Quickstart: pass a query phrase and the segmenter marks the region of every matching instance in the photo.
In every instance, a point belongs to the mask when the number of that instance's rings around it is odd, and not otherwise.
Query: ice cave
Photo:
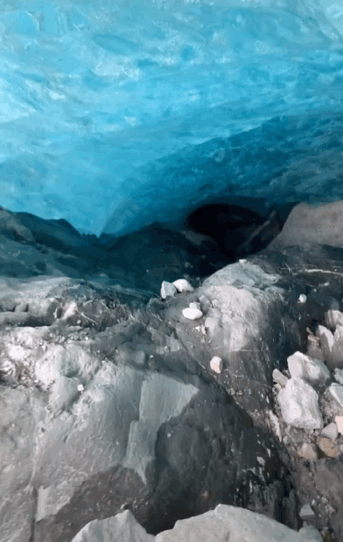
[[[343,0],[14,0],[0,0],[0,435],[0,541],[5,542],[210,542],[343,541]]]

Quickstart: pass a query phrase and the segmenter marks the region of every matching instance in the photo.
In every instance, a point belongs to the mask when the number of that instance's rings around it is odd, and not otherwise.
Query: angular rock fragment
[[[275,368],[272,373],[273,379],[274,381],[284,387],[287,383],[289,379],[280,371],[276,368]]]
[[[334,378],[338,383],[343,385],[343,369],[338,369],[336,368],[333,373]]]
[[[291,378],[283,389],[278,393],[278,399],[281,409],[282,416],[285,422],[296,427],[306,429],[321,429],[323,426],[323,420],[322,415],[319,409],[318,400],[318,395],[314,389],[306,382],[300,378]]]
[[[331,375],[329,370],[324,363],[319,360],[311,358],[307,355],[300,352],[296,352],[287,358],[288,368],[292,377],[297,378],[301,378],[313,385],[326,385],[331,379]]]
[[[334,441],[335,440],[336,440],[338,436],[338,432],[337,425],[334,421],[322,429],[321,434],[324,437],[326,437]]]
[[[332,383],[328,389],[328,390],[332,397],[336,400],[339,405],[343,408],[343,386],[335,383]]]
[[[306,354],[312,358],[319,359],[317,360],[324,361],[324,356],[322,351],[321,346],[320,338],[310,333],[307,339],[307,350]]]
[[[339,339],[335,340],[335,338],[331,331],[324,326],[319,325],[316,331],[316,336],[320,337],[321,346],[326,364],[332,370],[336,368],[343,368],[343,340]]]
[[[175,287],[178,292],[189,292],[194,291],[194,289],[189,282],[185,279],[178,279],[172,283]]]
[[[162,298],[162,299],[166,299],[168,297],[172,297],[177,293],[177,289],[174,284],[166,281],[163,281],[161,286],[161,290],[160,294]]]
[[[307,520],[313,519],[316,517],[315,513],[311,507],[310,504],[303,505],[300,511],[299,514],[302,519],[306,521]]]
[[[336,328],[337,325],[343,325],[343,313],[337,310],[329,310],[325,315],[325,323],[328,328],[332,331],[334,332]]]

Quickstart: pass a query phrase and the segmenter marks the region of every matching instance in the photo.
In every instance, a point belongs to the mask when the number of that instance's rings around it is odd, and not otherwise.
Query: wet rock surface
[[[174,527],[175,521],[211,511],[220,503],[241,507],[261,513],[299,531],[304,520],[338,542],[342,529],[340,509],[343,492],[341,419],[343,412],[339,397],[340,377],[318,331],[320,325],[332,333],[333,341],[340,341],[343,255],[331,246],[295,246],[276,251],[267,250],[221,269],[198,284],[182,269],[159,268],[150,280],[136,278],[148,260],[153,262],[159,250],[145,248],[143,264],[134,248],[143,234],[105,246],[83,239],[63,222],[38,239],[38,226],[3,212],[1,237],[0,324],[1,482],[0,522],[3,542],[68,542],[90,521],[112,517],[127,508],[150,535]],[[297,377],[318,395],[318,407],[324,422],[317,428],[296,426],[284,419],[277,396]],[[171,283],[178,279],[186,279],[195,289],[179,285],[163,300],[159,295],[163,280]],[[137,262],[131,279],[123,268],[123,257],[127,253]],[[288,360],[294,354],[301,365],[296,377],[290,374]],[[70,259],[67,268],[60,267],[61,246]],[[302,520],[299,513],[308,504],[315,515]],[[195,319],[184,316],[185,308],[198,312]],[[58,249],[49,247],[61,233],[62,239]],[[38,271],[36,261],[46,261],[44,270]],[[213,370],[213,358],[220,360]]]

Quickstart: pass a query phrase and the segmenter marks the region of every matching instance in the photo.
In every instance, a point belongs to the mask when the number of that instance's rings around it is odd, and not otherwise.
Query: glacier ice
[[[26,211],[48,219],[65,218],[80,231],[98,234],[105,232],[124,233],[156,220],[171,221],[182,217],[186,211],[214,196],[265,198],[268,202],[303,201],[319,202],[342,199],[343,189],[343,92],[343,5],[332,0],[80,0],[14,0],[0,2],[0,135],[0,205],[12,211]]]

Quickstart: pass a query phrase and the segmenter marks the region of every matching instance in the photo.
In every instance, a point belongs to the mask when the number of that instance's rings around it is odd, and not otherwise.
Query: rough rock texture
[[[6,496],[0,510],[4,542],[31,539],[35,542],[67,542],[89,520],[116,514],[123,506],[130,508],[136,517],[149,532],[155,533],[173,525],[176,519],[201,513],[220,502],[248,506],[296,526],[296,501],[287,468],[276,440],[254,427],[249,417],[198,364],[196,354],[190,356],[178,336],[177,328],[185,326],[182,310],[188,296],[183,296],[169,304],[157,300],[136,310],[137,300],[132,292],[122,292],[115,288],[103,290],[74,279],[47,278],[30,280],[6,279],[0,295],[0,305],[8,310],[0,315],[1,362],[11,363],[12,371],[2,371],[1,399],[6,416],[1,418],[3,432],[1,494]],[[24,298],[27,304],[27,312],[10,312],[8,306],[17,307]],[[201,344],[201,335],[194,329],[193,345]],[[189,301],[195,300],[192,292]],[[20,471],[13,466],[20,464]]]
[[[148,259],[158,254],[157,245],[140,260],[143,233],[102,247],[94,241],[80,256],[72,256],[65,271],[57,270],[62,252],[43,244],[37,250],[37,225],[30,230],[27,223],[15,242],[4,225],[0,303],[0,396],[1,406],[0,521],[3,542],[69,542],[88,521],[110,517],[127,507],[150,535],[173,527],[176,520],[201,514],[221,503],[249,508],[297,529],[302,525],[297,512],[313,493],[327,492],[333,498],[322,479],[322,490],[298,481],[297,476],[309,476],[309,468],[292,456],[293,449],[284,443],[285,430],[275,414],[272,370],[286,370],[288,355],[307,349],[307,327],[324,323],[327,310],[340,310],[341,277],[339,272],[326,281],[328,270],[343,268],[343,256],[330,247],[292,247],[277,253],[268,250],[216,272],[193,291],[178,293],[163,300],[152,293],[160,291],[162,280],[190,279],[160,268],[148,284],[156,283],[149,290],[119,286],[116,273],[102,281],[101,272],[122,264],[125,252],[136,263],[131,275],[134,282]],[[324,527],[337,512],[314,507],[319,527]],[[182,310],[200,303],[202,316],[195,321],[183,317]],[[210,361],[215,356],[222,358],[223,370],[219,374],[211,370]],[[46,258],[47,267],[38,272],[32,254]],[[340,493],[343,483],[334,470],[336,494]],[[80,250],[64,241],[66,255]],[[298,303],[299,295],[306,294],[306,303]],[[75,276],[67,278],[69,270],[74,268]],[[53,235],[43,242],[55,243]],[[13,265],[23,266],[15,272]],[[87,280],[79,279],[84,272]]]
[[[341,368],[343,367],[343,339],[338,335],[336,330],[334,334],[328,329],[320,324],[316,329],[316,334],[320,339],[322,351],[327,364],[330,369]]]
[[[299,377],[315,386],[323,387],[331,380],[331,376],[330,372],[324,363],[319,360],[311,358],[311,357],[300,352],[295,352],[293,355],[288,357],[287,362],[289,371],[292,377],[296,378]]]
[[[308,429],[321,429],[323,426],[323,419],[319,407],[319,397],[315,390],[306,382],[301,378],[291,378],[287,383],[284,389],[279,392],[278,399],[281,409],[282,417],[287,423],[299,428]]]
[[[222,542],[226,541],[235,542],[278,542],[311,542],[323,541],[320,535],[315,529],[302,528],[298,533],[266,517],[238,507],[227,506],[219,504],[216,508],[197,517],[178,521],[172,530],[163,532],[154,537],[147,535],[135,521],[128,510],[114,517],[107,520],[91,522],[81,530],[72,542],[175,542],[186,541],[211,542]]]

